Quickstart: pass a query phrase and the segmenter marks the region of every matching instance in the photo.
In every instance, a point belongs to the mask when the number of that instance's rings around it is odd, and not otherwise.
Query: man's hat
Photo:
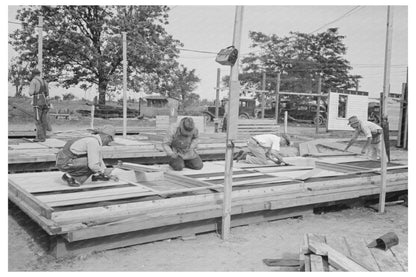
[[[348,125],[356,124],[354,123],[359,123],[359,118],[358,120],[357,116],[351,116],[348,120],[348,122],[349,120]]]
[[[110,125],[105,125],[99,128],[94,130],[94,132],[101,134],[109,135],[114,141],[114,139],[116,132],[114,126]]]
[[[195,127],[193,119],[190,117],[184,117],[180,122],[179,126],[180,130],[183,135],[188,136],[192,134]]]
[[[32,75],[40,75],[40,73],[41,73],[39,69],[36,68],[32,70]]]

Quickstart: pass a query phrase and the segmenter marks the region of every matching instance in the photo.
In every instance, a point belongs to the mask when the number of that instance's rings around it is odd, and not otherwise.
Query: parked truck
[[[255,99],[251,98],[240,98],[239,101],[239,118],[242,119],[251,119],[256,117],[255,108],[256,110],[256,104]],[[216,107],[214,106],[209,106],[203,113],[206,120],[207,121],[213,121],[215,118],[215,111]],[[223,99],[220,104],[219,106],[218,115],[219,119],[223,118],[225,113],[226,105],[228,100],[227,99]]]

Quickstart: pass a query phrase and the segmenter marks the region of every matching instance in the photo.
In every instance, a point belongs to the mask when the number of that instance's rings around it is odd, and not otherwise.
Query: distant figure
[[[74,187],[78,187],[82,184],[92,175],[92,181],[108,181],[111,177],[112,168],[106,168],[102,158],[101,147],[107,145],[114,140],[115,132],[115,128],[110,125],[106,125],[101,128],[94,130],[94,134],[89,136],[72,139],[65,144],[62,150],[58,152],[57,156],[56,165],[58,169],[66,173],[62,176],[62,180],[66,181],[69,186]]]
[[[264,165],[270,165],[274,164],[283,165],[287,165],[280,153],[280,147],[285,145],[289,146],[291,144],[290,139],[288,135],[284,134],[281,137],[273,134],[262,134],[251,137],[248,141],[247,146],[249,151],[245,152],[243,149],[234,155],[234,159],[238,161],[245,159],[245,163]]]
[[[33,104],[35,117],[36,131],[36,138],[32,141],[37,142],[44,142],[46,138],[46,131],[51,129],[50,125],[48,121],[47,114],[49,110],[49,90],[47,82],[42,79],[40,75],[40,71],[37,69],[32,70],[32,79],[30,84],[29,91],[30,96],[33,96]]]
[[[203,163],[201,159],[196,150],[198,143],[198,137],[199,133],[197,128],[195,127],[193,119],[190,117],[184,117],[180,122],[178,127],[170,129],[166,137],[164,138],[162,146],[165,151],[170,158],[169,164],[173,170],[177,171],[181,171],[185,167],[192,169],[199,170],[203,168]]]
[[[348,143],[344,151],[346,151],[355,143],[357,139],[360,134],[364,135],[367,139],[365,144],[362,149],[361,154],[365,154],[367,151],[367,154],[371,159],[376,160],[380,158],[380,149],[381,135],[383,131],[380,126],[372,122],[366,121],[362,121],[357,118],[357,116],[351,116],[348,120],[348,125],[349,125],[356,130],[352,138]]]

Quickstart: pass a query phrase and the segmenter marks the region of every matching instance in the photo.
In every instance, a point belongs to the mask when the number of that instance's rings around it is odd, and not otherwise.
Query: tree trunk
[[[16,85],[15,87],[16,89],[15,97],[22,97],[22,92],[23,86]]]
[[[99,105],[105,105],[106,101],[105,97],[106,95],[106,91],[108,83],[108,80],[104,80],[100,79],[99,82],[99,86],[98,84],[99,89],[99,93],[98,102]]]

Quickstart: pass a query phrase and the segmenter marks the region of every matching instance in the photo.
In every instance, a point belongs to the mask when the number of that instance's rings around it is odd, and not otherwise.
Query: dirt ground
[[[334,236],[344,236],[350,238],[359,238],[374,239],[388,232],[394,231],[398,236],[400,249],[407,254],[408,238],[408,208],[400,205],[386,207],[386,213],[380,214],[369,208],[357,207],[306,215],[300,218],[292,218],[232,228],[230,239],[224,242],[216,232],[201,234],[189,239],[174,239],[161,241],[72,257],[56,259],[46,253],[46,233],[13,204],[9,200],[8,219],[8,271],[145,271],[149,272],[160,271],[164,272],[175,271],[254,271],[258,272],[277,271],[277,267],[268,267],[261,261],[266,258],[299,258],[299,249],[305,233],[316,233]],[[289,133],[305,136],[314,136],[315,128],[292,125],[289,129]],[[407,152],[400,149],[392,149],[392,161],[407,163]],[[321,133],[320,137],[336,137],[349,139],[350,134],[338,133]],[[14,129],[24,130],[25,126],[18,126]],[[9,131],[13,130],[9,125]]]
[[[380,214],[369,208],[361,207],[352,208],[318,214],[309,214],[301,218],[293,218],[251,225],[232,228],[229,241],[223,241],[217,233],[209,233],[198,235],[191,240],[174,239],[161,241],[67,258],[56,259],[46,253],[41,244],[37,241],[43,234],[15,207],[9,208],[9,271],[145,271],[149,272],[160,271],[164,272],[177,271],[277,271],[277,267],[268,267],[261,261],[266,258],[299,258],[299,249],[305,233],[316,233],[334,236],[342,236],[353,239],[365,238],[374,239],[388,232],[394,231],[398,236],[400,249],[407,254],[408,236],[408,208],[401,205],[387,207],[385,214]]]

